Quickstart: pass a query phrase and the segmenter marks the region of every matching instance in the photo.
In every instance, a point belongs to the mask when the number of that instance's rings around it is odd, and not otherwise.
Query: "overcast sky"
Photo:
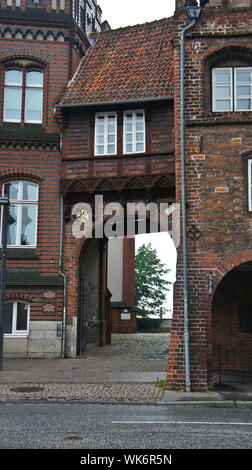
[[[175,0],[102,0],[98,0],[98,3],[102,9],[103,13],[102,17],[103,21],[107,20],[113,29],[124,26],[139,24],[171,16],[173,15],[174,11]]]

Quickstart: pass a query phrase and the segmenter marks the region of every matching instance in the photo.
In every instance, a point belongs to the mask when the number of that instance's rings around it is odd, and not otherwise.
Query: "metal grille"
[[[213,369],[216,374],[217,372],[218,382],[221,385],[224,379],[224,375],[231,374],[235,382],[240,382],[243,386],[243,384],[252,383],[252,348],[240,346],[225,346],[220,344],[213,347]]]

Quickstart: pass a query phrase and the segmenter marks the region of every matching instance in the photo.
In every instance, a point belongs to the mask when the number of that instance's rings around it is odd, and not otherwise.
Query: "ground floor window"
[[[28,336],[29,320],[29,304],[22,302],[14,301],[16,302],[6,302],[4,309],[4,336]]]

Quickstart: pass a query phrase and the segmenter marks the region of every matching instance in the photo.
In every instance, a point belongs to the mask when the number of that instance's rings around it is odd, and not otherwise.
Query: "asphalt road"
[[[178,405],[174,406],[116,405],[76,404],[33,403],[0,403],[0,449],[252,449],[252,409],[195,407]]]

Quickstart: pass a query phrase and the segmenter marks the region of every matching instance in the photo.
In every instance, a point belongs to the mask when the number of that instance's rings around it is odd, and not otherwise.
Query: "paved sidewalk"
[[[169,341],[169,334],[154,334],[112,335],[112,344],[101,348],[97,347],[89,349],[84,357],[72,359],[3,359],[3,371],[0,371],[0,401],[19,400],[78,400],[92,402],[156,402],[161,397],[161,393],[155,382],[165,380],[167,365]]]
[[[103,348],[91,348],[85,357],[74,359],[4,359],[3,369],[0,373],[0,402],[45,400],[50,402],[67,401],[97,402],[102,403],[153,403],[166,406],[178,405],[201,406],[252,407],[252,381],[242,386],[236,377],[228,376],[223,378],[225,384],[205,393],[186,393],[178,391],[161,390],[157,382],[164,381],[166,376],[169,339],[169,334],[138,334],[134,335],[113,335],[112,344]]]

